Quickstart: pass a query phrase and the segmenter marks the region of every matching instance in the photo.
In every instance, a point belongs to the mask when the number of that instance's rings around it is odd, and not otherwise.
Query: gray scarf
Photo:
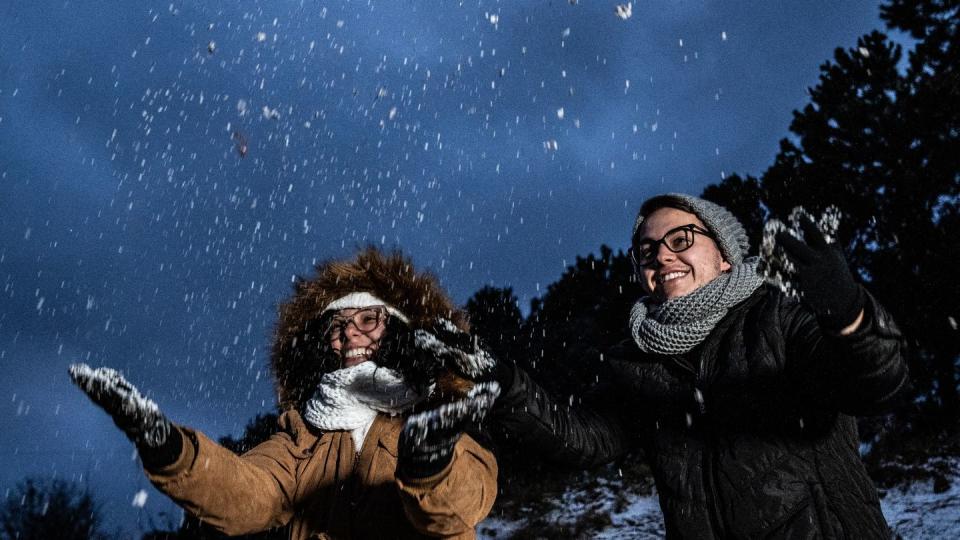
[[[632,336],[642,351],[657,354],[681,354],[690,350],[705,339],[730,308],[746,299],[763,284],[764,278],[757,272],[758,258],[754,257],[746,260],[692,293],[666,301],[659,305],[653,304],[651,297],[643,297],[632,308],[630,322]]]

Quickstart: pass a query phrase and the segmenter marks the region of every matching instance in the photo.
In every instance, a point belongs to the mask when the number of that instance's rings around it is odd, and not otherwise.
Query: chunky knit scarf
[[[632,336],[642,351],[657,354],[683,354],[703,341],[728,312],[729,308],[746,299],[764,282],[764,278],[757,272],[758,258],[747,259],[690,294],[668,300],[659,305],[653,304],[650,297],[641,298],[632,308],[630,320]]]
[[[378,412],[396,415],[406,411],[426,396],[417,393],[408,386],[399,372],[378,366],[372,361],[366,361],[354,366],[325,374],[312,398],[307,402],[304,415],[305,421],[317,428],[326,431],[343,430],[350,431],[356,451],[359,452],[368,431]]]

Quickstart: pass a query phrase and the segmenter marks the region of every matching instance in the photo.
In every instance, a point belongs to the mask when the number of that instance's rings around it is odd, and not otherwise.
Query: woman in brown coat
[[[467,324],[431,275],[415,273],[409,261],[398,254],[386,256],[371,248],[360,253],[354,260],[321,264],[314,279],[298,281],[293,298],[281,306],[271,362],[282,412],[277,434],[240,457],[195,430],[171,423],[114,369],[72,365],[71,376],[93,401],[105,409],[137,446],[150,480],[187,511],[227,534],[243,534],[289,525],[290,538],[475,538],[475,526],[487,515],[495,500],[497,467],[494,456],[463,431],[487,412],[499,390],[495,383],[472,385],[429,360],[430,356],[415,354],[413,330],[433,327],[438,319],[449,319],[463,331]]]

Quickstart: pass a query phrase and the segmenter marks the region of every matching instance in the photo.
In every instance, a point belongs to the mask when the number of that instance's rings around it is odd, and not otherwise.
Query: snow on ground
[[[951,539],[960,538],[960,457],[951,457],[948,462],[950,473],[947,478],[950,485],[946,492],[934,493],[934,484],[932,480],[907,485],[889,490],[881,502],[883,512],[890,526],[904,539],[936,538]]]
[[[522,521],[511,520],[503,518],[492,517],[485,520],[478,526],[477,533],[478,540],[500,539],[511,538],[522,525]]]
[[[610,481],[599,479],[598,485],[590,488],[571,486],[558,499],[549,502],[545,513],[528,509],[518,518],[494,517],[485,520],[478,529],[478,538],[499,540],[512,537],[531,521],[542,516],[547,523],[569,527],[568,532],[579,531],[582,537],[605,539],[655,539],[664,537],[664,526],[656,493],[639,493],[616,480]],[[910,484],[888,490],[881,502],[882,510],[892,529],[903,539],[960,539],[960,457],[949,458],[949,489],[935,494],[933,481]],[[594,522],[597,526],[588,525],[585,521]],[[594,516],[586,521],[584,516]]]
[[[655,492],[649,495],[635,495],[628,497],[629,503],[622,512],[615,512],[611,514],[612,526],[598,532],[595,538],[623,539],[660,538],[664,537],[664,524],[657,496]]]
[[[664,538],[664,525],[656,493],[643,493],[624,485],[620,479],[610,480],[598,478],[595,485],[590,487],[571,486],[557,499],[549,502],[546,511],[525,509],[521,511],[522,516],[518,519],[496,517],[485,520],[478,529],[478,539],[497,539],[510,538],[525,526],[530,519],[543,517],[544,522],[567,528],[570,537],[575,530],[583,537],[613,539]]]

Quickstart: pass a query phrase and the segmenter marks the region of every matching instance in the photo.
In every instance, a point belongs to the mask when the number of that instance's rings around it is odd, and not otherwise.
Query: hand
[[[474,382],[482,382],[497,381],[501,387],[506,387],[512,378],[509,363],[499,361],[489,350],[484,347],[478,338],[459,329],[451,321],[441,318],[431,331],[419,329],[414,332],[414,345],[421,356],[433,357],[436,362],[464,378]]]
[[[479,423],[492,407],[500,392],[499,385],[495,382],[486,382],[474,386],[465,398],[410,416],[406,421],[399,439],[399,455],[398,470],[404,475],[416,478],[424,478],[440,472],[451,462],[454,448],[462,433],[472,424]]]
[[[394,318],[390,319],[387,330],[381,339],[375,361],[377,365],[399,371],[403,376],[407,384],[417,392],[423,394],[429,393],[429,389],[436,381],[443,368],[442,363],[432,355],[425,354],[416,347],[415,340],[415,335],[408,325]]]
[[[854,280],[843,254],[837,246],[828,244],[817,226],[807,215],[800,219],[800,226],[804,234],[806,244],[784,231],[776,235],[776,240],[795,267],[803,302],[815,313],[822,328],[835,333],[839,333],[858,320],[863,309],[864,301],[862,289]]]
[[[87,395],[95,403],[106,411],[113,419],[116,425],[141,449],[157,449],[163,447],[170,437],[171,423],[159,410],[155,402],[145,397],[116,370],[104,367],[93,369],[85,364],[73,364],[69,368],[70,377]]]

